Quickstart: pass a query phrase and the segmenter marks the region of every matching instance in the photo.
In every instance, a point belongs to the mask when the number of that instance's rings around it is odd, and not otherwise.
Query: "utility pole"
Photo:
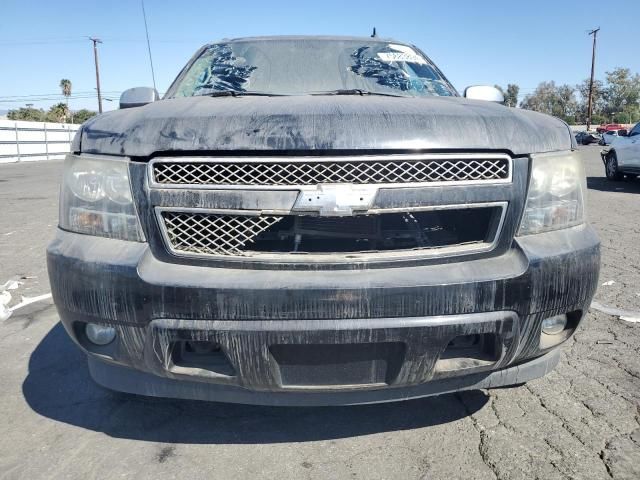
[[[592,58],[591,69],[590,83],[589,88],[588,109],[587,116],[587,131],[590,130],[592,117],[593,99],[593,90],[594,78],[595,62],[596,48],[597,38],[597,34],[601,27],[598,27],[587,34],[593,36]]]
[[[98,61],[98,57],[97,44],[102,42],[100,39],[92,37],[88,37],[93,43],[94,57],[96,76],[97,91],[98,103],[98,107],[99,113],[102,113],[102,100],[100,87],[99,66]]]

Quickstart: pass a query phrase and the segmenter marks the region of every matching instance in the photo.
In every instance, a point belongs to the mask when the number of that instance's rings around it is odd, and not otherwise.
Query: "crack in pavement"
[[[478,452],[483,462],[491,471],[496,479],[499,479],[498,471],[496,465],[488,459],[488,455],[486,442],[488,436],[484,427],[480,425],[470,408],[464,401],[460,392],[456,392],[454,396],[460,403],[470,419],[474,428],[479,434]]]

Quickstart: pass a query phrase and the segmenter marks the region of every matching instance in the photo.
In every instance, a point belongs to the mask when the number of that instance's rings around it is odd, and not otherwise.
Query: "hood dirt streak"
[[[492,103],[451,97],[407,98],[364,96],[291,96],[287,97],[195,97],[164,100],[141,107],[109,112],[88,121],[82,129],[81,152],[146,157],[158,152],[183,151],[274,150],[441,150],[502,150],[518,155],[571,149],[571,134],[566,124],[558,119],[534,112],[510,108]]]

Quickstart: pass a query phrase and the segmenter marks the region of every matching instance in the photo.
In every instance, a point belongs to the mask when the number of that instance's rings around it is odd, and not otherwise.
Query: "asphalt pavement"
[[[560,366],[546,377],[512,389],[468,392],[390,404],[333,408],[278,408],[145,398],[114,393],[95,385],[89,377],[85,359],[64,333],[50,299],[21,308],[0,325],[0,479],[45,478],[93,479],[119,478],[152,479],[160,478],[399,479],[425,478],[474,479],[640,479],[640,325],[593,309],[577,334],[564,346]],[[0,165],[0,285],[9,280],[22,282],[11,292],[13,306],[21,298],[49,293],[44,251],[56,228],[58,183],[62,166],[61,161]],[[640,179],[617,183],[606,181],[597,145],[580,149],[588,175],[588,215],[602,239],[602,271],[596,300],[604,306],[640,312]]]

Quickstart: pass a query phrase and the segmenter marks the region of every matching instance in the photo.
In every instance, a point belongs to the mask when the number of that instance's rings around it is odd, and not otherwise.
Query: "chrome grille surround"
[[[394,154],[329,156],[321,155],[279,156],[255,153],[257,155],[237,156],[204,156],[156,157],[147,164],[147,184],[156,199],[152,203],[162,240],[168,252],[175,257],[196,258],[241,262],[251,260],[280,263],[350,263],[359,259],[364,261],[379,260],[441,258],[491,251],[498,245],[507,213],[508,202],[503,194],[464,204],[416,204],[407,190],[407,206],[397,203],[388,206],[376,203],[377,194],[391,189],[408,189],[429,187],[509,185],[514,181],[513,159],[505,153],[478,153]],[[251,243],[265,230],[288,216],[327,215],[375,215],[384,213],[456,209],[470,209],[495,205],[501,208],[494,236],[482,242],[381,251],[349,252],[267,252],[252,250]],[[329,212],[319,207],[329,202]],[[341,195],[348,191],[347,204]],[[434,189],[434,198],[440,196]]]
[[[399,186],[441,184],[477,184],[510,182],[512,177],[512,163],[509,156],[500,154],[406,154],[398,155],[325,157],[321,156],[305,157],[185,157],[178,158],[159,157],[149,162],[149,177],[152,187],[161,188],[286,189],[293,187],[335,183]]]

